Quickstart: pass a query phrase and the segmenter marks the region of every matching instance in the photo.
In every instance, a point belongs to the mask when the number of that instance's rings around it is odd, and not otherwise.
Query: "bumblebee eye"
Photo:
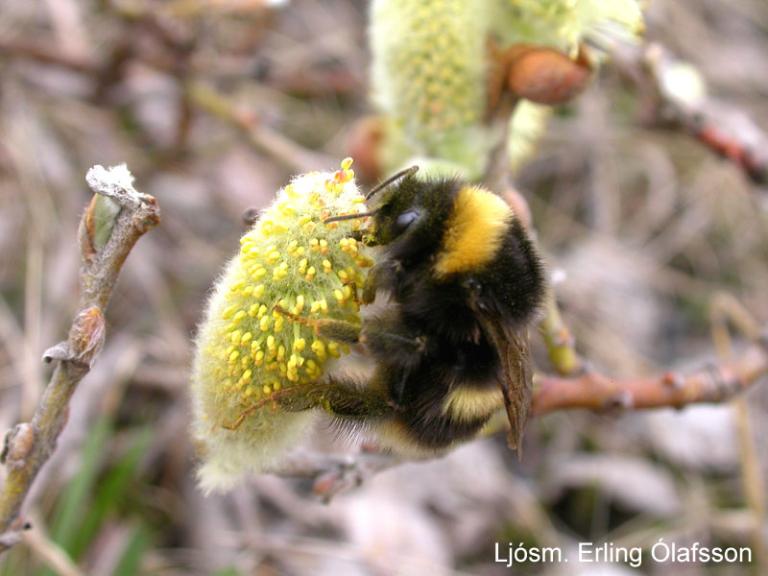
[[[399,234],[403,232],[414,222],[419,219],[421,213],[417,210],[413,209],[412,210],[408,210],[398,215],[395,222],[395,226]]]

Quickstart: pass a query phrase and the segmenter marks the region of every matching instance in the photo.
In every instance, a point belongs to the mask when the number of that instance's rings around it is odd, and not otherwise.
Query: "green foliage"
[[[105,455],[110,454],[106,447],[113,445],[115,440],[115,429],[110,419],[102,418],[93,427],[84,446],[81,465],[77,473],[66,485],[55,505],[50,530],[50,538],[60,546],[76,561],[82,559],[96,540],[106,522],[127,512],[131,494],[135,488],[141,456],[147,451],[151,437],[151,428],[145,428],[138,431],[126,451],[107,469],[103,470]],[[117,570],[114,574],[138,574],[137,567],[150,540],[150,533],[143,520],[135,528],[129,540],[120,562],[123,571]],[[52,571],[45,569],[38,572],[38,576],[55,576]]]

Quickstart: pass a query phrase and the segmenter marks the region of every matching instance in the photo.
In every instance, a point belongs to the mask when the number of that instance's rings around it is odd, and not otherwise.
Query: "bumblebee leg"
[[[429,345],[429,341],[425,336],[412,333],[403,327],[397,314],[391,314],[383,316],[370,318],[366,320],[361,336],[361,340],[375,356],[386,362],[395,362],[400,365],[411,366],[419,362],[423,357]]]
[[[259,410],[277,407],[287,412],[300,412],[316,408],[320,408],[337,417],[351,419],[362,419],[386,417],[395,413],[397,406],[387,395],[381,387],[372,382],[364,387],[349,379],[332,378],[284,389],[273,393],[270,397],[246,406],[234,421],[220,424],[225,430],[236,431],[250,415]]]
[[[274,401],[270,399],[264,399],[248,405],[244,405],[242,412],[232,422],[225,422],[221,424],[221,427],[230,431],[235,431],[241,426],[245,419],[256,411],[263,408],[269,404],[274,404]]]
[[[354,344],[360,342],[361,326],[355,323],[339,320],[324,318],[319,319],[300,316],[287,311],[279,306],[275,306],[274,310],[283,316],[293,321],[312,328],[318,336],[343,343]]]
[[[368,273],[363,289],[362,302],[368,304],[374,301],[378,289],[391,291],[398,285],[398,277],[402,269],[401,263],[396,260],[387,260],[374,266]]]
[[[308,384],[303,384],[296,389],[292,389],[293,394],[276,394],[272,397],[283,410],[290,412],[302,411],[314,408],[322,408],[336,417],[357,419],[385,417],[395,413],[397,407],[389,398],[383,389],[372,382],[363,387],[351,380],[339,378],[331,378]]]
[[[347,321],[323,318],[318,319],[295,315],[278,306],[274,306],[274,310],[291,320],[313,328],[316,334],[323,338],[347,344],[363,343],[376,353],[387,357],[393,353],[397,354],[401,351],[410,354],[421,354],[426,346],[426,340],[422,337],[415,337],[399,334],[397,326],[388,319],[370,319],[364,327]]]

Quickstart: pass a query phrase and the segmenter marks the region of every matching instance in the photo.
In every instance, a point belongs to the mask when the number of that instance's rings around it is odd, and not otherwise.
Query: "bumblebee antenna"
[[[368,201],[372,196],[401,179],[407,177],[414,175],[420,168],[416,165],[406,168],[396,173],[370,190],[364,198]],[[324,220],[324,224],[341,221],[361,218],[373,216],[379,211],[377,210],[367,212],[352,214],[346,214],[330,217]]]
[[[403,178],[411,176],[418,172],[419,166],[415,165],[402,170],[396,173],[370,190],[365,197],[368,200],[377,193]]]
[[[327,224],[329,223],[347,220],[362,218],[366,217],[373,216],[379,211],[377,210],[373,211],[361,213],[345,214],[330,217],[324,220],[323,223]]]

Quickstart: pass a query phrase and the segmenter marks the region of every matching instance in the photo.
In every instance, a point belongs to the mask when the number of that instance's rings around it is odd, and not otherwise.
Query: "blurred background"
[[[158,198],[163,224],[138,242],[124,268],[107,315],[107,346],[73,398],[69,423],[27,504],[39,543],[19,546],[0,558],[2,576],[54,574],[42,559],[59,548],[74,561],[57,569],[60,574],[264,575],[281,574],[768,574],[763,507],[768,451],[768,391],[765,386],[749,390],[746,402],[626,414],[558,413],[530,422],[523,461],[507,450],[502,436],[476,441],[439,460],[395,467],[324,504],[313,495],[310,482],[271,476],[256,477],[232,493],[205,498],[194,485],[187,390],[191,342],[209,287],[245,229],[243,211],[266,204],[291,175],[312,168],[334,169],[345,155],[353,123],[368,112],[367,2],[348,0],[168,0],[4,0],[0,13],[0,431],[30,418],[50,372],[39,360],[44,350],[66,336],[77,302],[77,224],[91,194],[83,179],[89,166],[128,163],[140,190]],[[616,376],[644,375],[668,368],[691,368],[714,358],[709,309],[718,294],[730,294],[764,322],[768,319],[768,218],[759,193],[740,171],[683,134],[642,128],[638,120],[639,98],[609,64],[585,94],[558,112],[537,155],[520,173],[516,183],[530,202],[541,243],[566,278],[557,290],[581,352],[598,368]],[[763,0],[653,0],[647,13],[648,36],[697,66],[716,96],[740,107],[768,131],[768,4]],[[575,548],[581,540],[650,548],[660,537],[670,542],[753,547],[753,565],[684,565],[517,565],[513,571],[494,563],[494,541]],[[356,444],[326,435],[312,449],[354,454]]]

